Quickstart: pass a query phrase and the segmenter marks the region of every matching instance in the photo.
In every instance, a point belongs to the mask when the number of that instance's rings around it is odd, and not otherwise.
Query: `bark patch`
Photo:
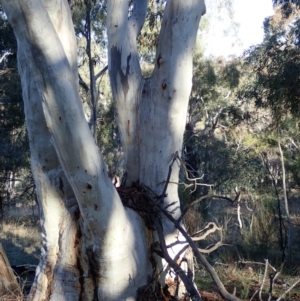
[[[161,54],[160,53],[157,59],[157,64],[159,70],[160,67],[163,62]]]
[[[119,51],[117,47],[113,46],[111,49],[111,79],[112,87],[116,92],[118,88],[117,77],[118,74],[120,76],[121,84],[125,98],[125,101],[129,90],[128,75],[129,77],[130,68],[131,52],[127,57],[127,64],[125,74],[123,72],[121,67],[122,61],[122,51]]]

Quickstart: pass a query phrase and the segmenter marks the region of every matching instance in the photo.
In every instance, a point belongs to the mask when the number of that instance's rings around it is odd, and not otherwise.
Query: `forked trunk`
[[[162,286],[176,284],[175,274],[161,257],[152,255],[153,246],[158,240],[156,231],[146,226],[139,214],[123,205],[119,195],[109,179],[105,165],[85,119],[78,91],[77,76],[76,43],[67,0],[1,0],[18,41],[18,57],[31,153],[31,162],[40,206],[43,245],[41,258],[29,300],[137,300],[143,293],[146,301],[149,287],[160,290],[157,279]],[[134,10],[128,20],[128,0],[116,1],[110,0],[108,4],[108,36],[109,70],[113,94],[118,115],[118,124],[121,131],[127,177],[127,186],[138,182],[148,188],[154,195],[161,196],[165,206],[172,205],[173,217],[180,217],[180,206],[177,191],[179,167],[175,162],[169,175],[169,167],[175,156],[181,152],[186,113],[192,78],[192,54],[200,18],[205,9],[204,2],[197,0],[167,1],[161,32],[159,37],[154,71],[151,78],[144,79],[141,73],[137,51],[136,38],[144,22],[147,8],[147,0],[134,1]],[[173,259],[187,245],[172,223],[162,217],[161,223],[169,254]],[[174,289],[174,293],[182,297],[183,287]],[[181,252],[177,262],[181,263],[185,253]]]

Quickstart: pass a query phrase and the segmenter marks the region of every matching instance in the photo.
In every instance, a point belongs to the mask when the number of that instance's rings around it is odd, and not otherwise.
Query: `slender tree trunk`
[[[278,139],[278,146],[282,171],[282,179],[283,193],[284,205],[287,221],[288,226],[287,241],[287,259],[291,261],[291,251],[292,233],[292,228],[291,219],[289,211],[288,198],[287,194],[286,179],[286,173],[285,169],[284,156],[280,142],[280,134],[278,129],[277,141]]]
[[[98,107],[97,100],[96,83],[94,71],[94,63],[92,59],[92,52],[91,48],[92,44],[92,38],[91,33],[92,35],[91,22],[91,5],[92,5],[90,0],[85,0],[86,13],[85,28],[85,36],[87,45],[86,46],[86,52],[88,56],[89,65],[90,81],[90,86],[91,108],[91,114],[90,125],[94,138],[97,144],[97,127]]]

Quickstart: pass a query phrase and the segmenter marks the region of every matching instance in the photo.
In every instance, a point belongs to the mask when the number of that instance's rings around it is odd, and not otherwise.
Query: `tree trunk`
[[[0,300],[21,300],[22,298],[22,294],[19,283],[17,281],[9,262],[3,247],[1,243],[0,244]]]
[[[163,259],[157,256],[154,261],[151,251],[153,244],[159,240],[155,231],[148,229],[138,213],[123,206],[121,199],[107,174],[106,167],[85,119],[78,91],[77,77],[76,42],[68,4],[66,0],[1,0],[18,41],[18,62],[22,85],[27,127],[31,152],[31,163],[39,202],[43,241],[42,254],[29,300],[136,300],[143,287],[149,287],[159,279],[161,286],[176,284],[175,275]],[[168,183],[169,166],[175,155],[181,151],[186,112],[192,81],[192,54],[200,18],[205,9],[204,2],[197,0],[167,1],[162,28],[158,41],[155,69],[150,79],[144,79],[141,73],[137,51],[136,38],[144,22],[147,8],[147,0],[134,1],[134,10],[128,20],[128,0],[117,1],[111,0],[108,4],[108,36],[109,70],[112,89],[118,115],[118,124],[121,131],[128,186],[137,181],[159,196],[166,206],[172,204],[173,216],[176,220],[181,215],[177,189],[179,165],[174,163]],[[161,223],[170,258],[174,258],[186,246],[186,242],[168,219],[161,217]],[[173,292],[182,298],[183,287]],[[185,257],[183,251],[179,258]]]
[[[278,142],[278,146],[282,171],[282,179],[283,193],[284,205],[286,216],[288,226],[287,241],[287,256],[286,256],[288,261],[291,261],[291,254],[292,236],[292,226],[291,219],[289,211],[289,207],[288,200],[286,182],[286,172],[285,167],[284,156],[281,145],[280,136],[280,132],[278,128],[277,138]]]

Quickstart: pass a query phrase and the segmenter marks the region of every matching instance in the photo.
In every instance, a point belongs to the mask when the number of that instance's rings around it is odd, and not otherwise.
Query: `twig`
[[[264,265],[265,267],[265,263],[261,262],[250,261],[240,260],[236,263],[247,264],[252,265],[250,264],[259,265]],[[277,271],[276,268],[275,269],[272,265],[271,266],[269,262],[268,265],[275,273]]]
[[[0,63],[2,63],[2,62],[6,57],[6,56],[14,54],[10,52],[5,52],[0,58]]]
[[[272,299],[272,294],[274,283],[277,278],[279,275],[282,268],[282,265],[280,269],[281,270],[275,270],[275,274],[270,274],[270,283],[269,294],[268,301],[271,301]]]
[[[166,193],[168,185],[170,180],[172,169],[172,167],[174,163],[178,157],[178,152],[177,150],[174,154],[171,164],[169,165],[169,169],[166,181],[165,180],[165,185],[163,191],[159,197],[158,196],[158,200],[160,200],[166,197]]]
[[[211,222],[207,224],[205,228],[199,231],[192,235],[192,240],[195,241],[203,240],[209,235],[217,230],[221,231],[223,229],[218,227],[217,226],[214,222]],[[202,235],[197,237],[193,237],[197,235],[204,232],[206,232]]]
[[[255,291],[250,299],[250,301],[252,301],[255,296],[259,291],[259,289]]]
[[[228,244],[223,244],[222,241],[219,241],[215,244],[210,246],[206,249],[204,249],[198,248],[201,253],[209,254],[210,253],[218,249],[219,247],[227,245]]]
[[[232,203],[232,204],[238,199],[234,199],[234,200],[228,197],[221,196],[212,194],[209,194],[202,196],[196,200],[191,203],[182,210],[182,213],[178,220],[179,223],[183,218],[189,209],[195,205],[196,204],[200,202],[205,199],[210,198],[214,198],[223,199],[228,201]]]
[[[263,301],[262,298],[261,293],[262,295],[262,291],[266,277],[268,268],[268,259],[266,259],[265,265],[265,269],[263,278],[262,283],[259,290],[259,300],[262,301]]]
[[[108,65],[106,65],[99,73],[95,75],[95,80],[96,80],[100,77],[105,74],[105,73],[108,69]]]
[[[219,278],[213,267],[209,264],[205,257],[201,254],[196,245],[187,233],[182,227],[178,221],[163,208],[162,204],[157,203],[153,201],[154,206],[158,206],[161,211],[174,225],[181,233],[184,237],[193,250],[198,260],[199,260],[209,273],[219,290],[219,292],[224,299],[231,301],[241,301],[240,299],[235,296],[234,296],[228,292]]]
[[[192,279],[186,274],[176,262],[175,260],[174,260],[169,256],[163,233],[163,229],[161,223],[155,218],[153,218],[153,222],[155,225],[160,243],[161,250],[163,255],[163,257],[174,271],[180,278],[183,282],[185,286],[185,287],[189,294],[192,301],[202,301],[202,299],[194,284],[193,283]],[[159,251],[158,254],[159,256]]]
[[[300,277],[295,283],[291,285],[291,287],[282,294],[276,301],[279,301],[288,293],[299,283],[300,283]]]

